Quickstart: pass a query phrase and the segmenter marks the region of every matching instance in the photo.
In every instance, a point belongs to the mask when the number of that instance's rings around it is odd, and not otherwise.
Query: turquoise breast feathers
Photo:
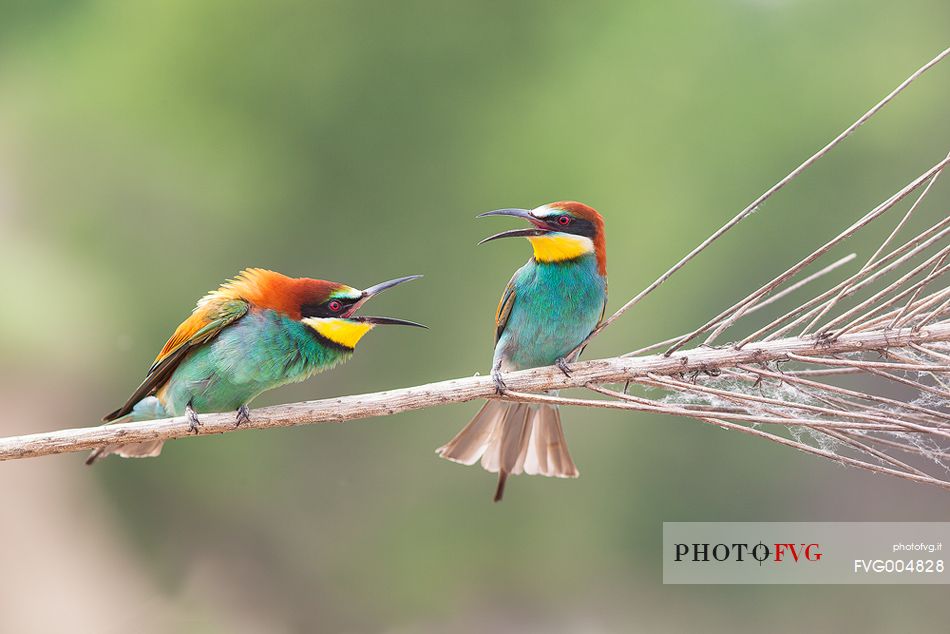
[[[562,263],[540,263],[532,259],[517,271],[513,280],[516,296],[507,324],[496,346],[495,361],[502,360],[502,369],[509,370],[550,365],[567,354],[583,341],[600,320],[606,296],[606,282],[599,274],[595,256],[591,254]]]

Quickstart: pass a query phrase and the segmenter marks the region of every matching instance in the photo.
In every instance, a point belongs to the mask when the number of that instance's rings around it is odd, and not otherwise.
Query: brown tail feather
[[[155,440],[137,443],[108,445],[94,449],[89,455],[84,464],[91,465],[99,459],[107,456],[113,454],[126,458],[135,458],[154,457],[160,455],[164,442],[161,440]]]
[[[508,475],[524,473],[558,477],[577,477],[579,474],[569,454],[557,406],[489,401],[455,437],[436,452],[441,457],[468,465],[480,460],[486,470],[500,473],[494,501],[502,499]]]
[[[161,452],[164,440],[153,440],[136,443],[122,444],[111,444],[96,448],[89,454],[86,460],[86,465],[92,465],[98,460],[112,454],[126,458],[138,458],[158,456]],[[104,417],[108,424],[150,420],[164,418],[168,415],[162,404],[156,396],[149,396],[135,403],[133,408],[128,404]]]
[[[502,500],[504,493],[505,486],[507,479],[508,474],[505,470],[500,470],[496,490],[493,500],[494,502],[498,502]]]

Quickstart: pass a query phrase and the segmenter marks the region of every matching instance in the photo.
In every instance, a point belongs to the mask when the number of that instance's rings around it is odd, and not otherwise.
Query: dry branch
[[[748,346],[740,350],[732,348],[696,348],[670,356],[660,355],[632,358],[609,358],[571,364],[572,375],[568,378],[555,366],[505,374],[505,382],[514,392],[533,392],[609,383],[620,383],[648,379],[651,374],[674,376],[714,372],[720,368],[787,360],[790,354],[829,355],[899,346],[906,347],[950,340],[950,323],[916,330],[880,331],[847,335],[831,343],[809,338],[792,338]],[[251,412],[251,422],[240,425],[239,430],[285,427],[314,423],[336,423],[388,415],[440,405],[496,397],[494,384],[489,376],[474,376],[390,391],[296,403],[256,409]],[[153,421],[116,424],[18,436],[0,439],[0,461],[86,450],[106,444],[176,439],[191,435],[188,421],[184,416]],[[234,414],[202,414],[201,435],[236,431]]]

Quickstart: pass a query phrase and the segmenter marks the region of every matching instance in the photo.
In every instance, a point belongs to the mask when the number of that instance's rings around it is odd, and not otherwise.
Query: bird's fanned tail
[[[123,444],[111,444],[99,447],[91,451],[85,462],[86,465],[91,465],[99,459],[113,454],[126,458],[135,458],[154,457],[160,454],[164,443],[162,439],[142,442]],[[150,396],[140,401],[125,415],[110,421],[112,423],[118,423],[138,421],[153,420],[167,417],[167,412],[156,397]]]
[[[480,459],[484,469],[500,474],[494,500],[502,500],[507,476],[524,473],[566,478],[578,477],[579,473],[569,453],[561,424],[558,406],[522,403],[512,403],[493,400],[487,402],[471,421],[452,440],[436,451],[443,458],[471,466]]]
[[[116,444],[99,447],[93,450],[86,459],[85,464],[90,465],[99,459],[113,454],[125,458],[135,458],[154,457],[160,455],[164,442],[161,440],[150,441],[120,445]]]

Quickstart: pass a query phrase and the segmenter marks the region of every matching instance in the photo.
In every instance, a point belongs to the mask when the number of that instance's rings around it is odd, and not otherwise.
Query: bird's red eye
[[[572,222],[572,218],[568,215],[560,215],[557,220],[558,224],[562,226],[567,226]]]
[[[332,312],[339,312],[342,308],[342,303],[337,300],[333,300],[329,302],[328,307]]]

